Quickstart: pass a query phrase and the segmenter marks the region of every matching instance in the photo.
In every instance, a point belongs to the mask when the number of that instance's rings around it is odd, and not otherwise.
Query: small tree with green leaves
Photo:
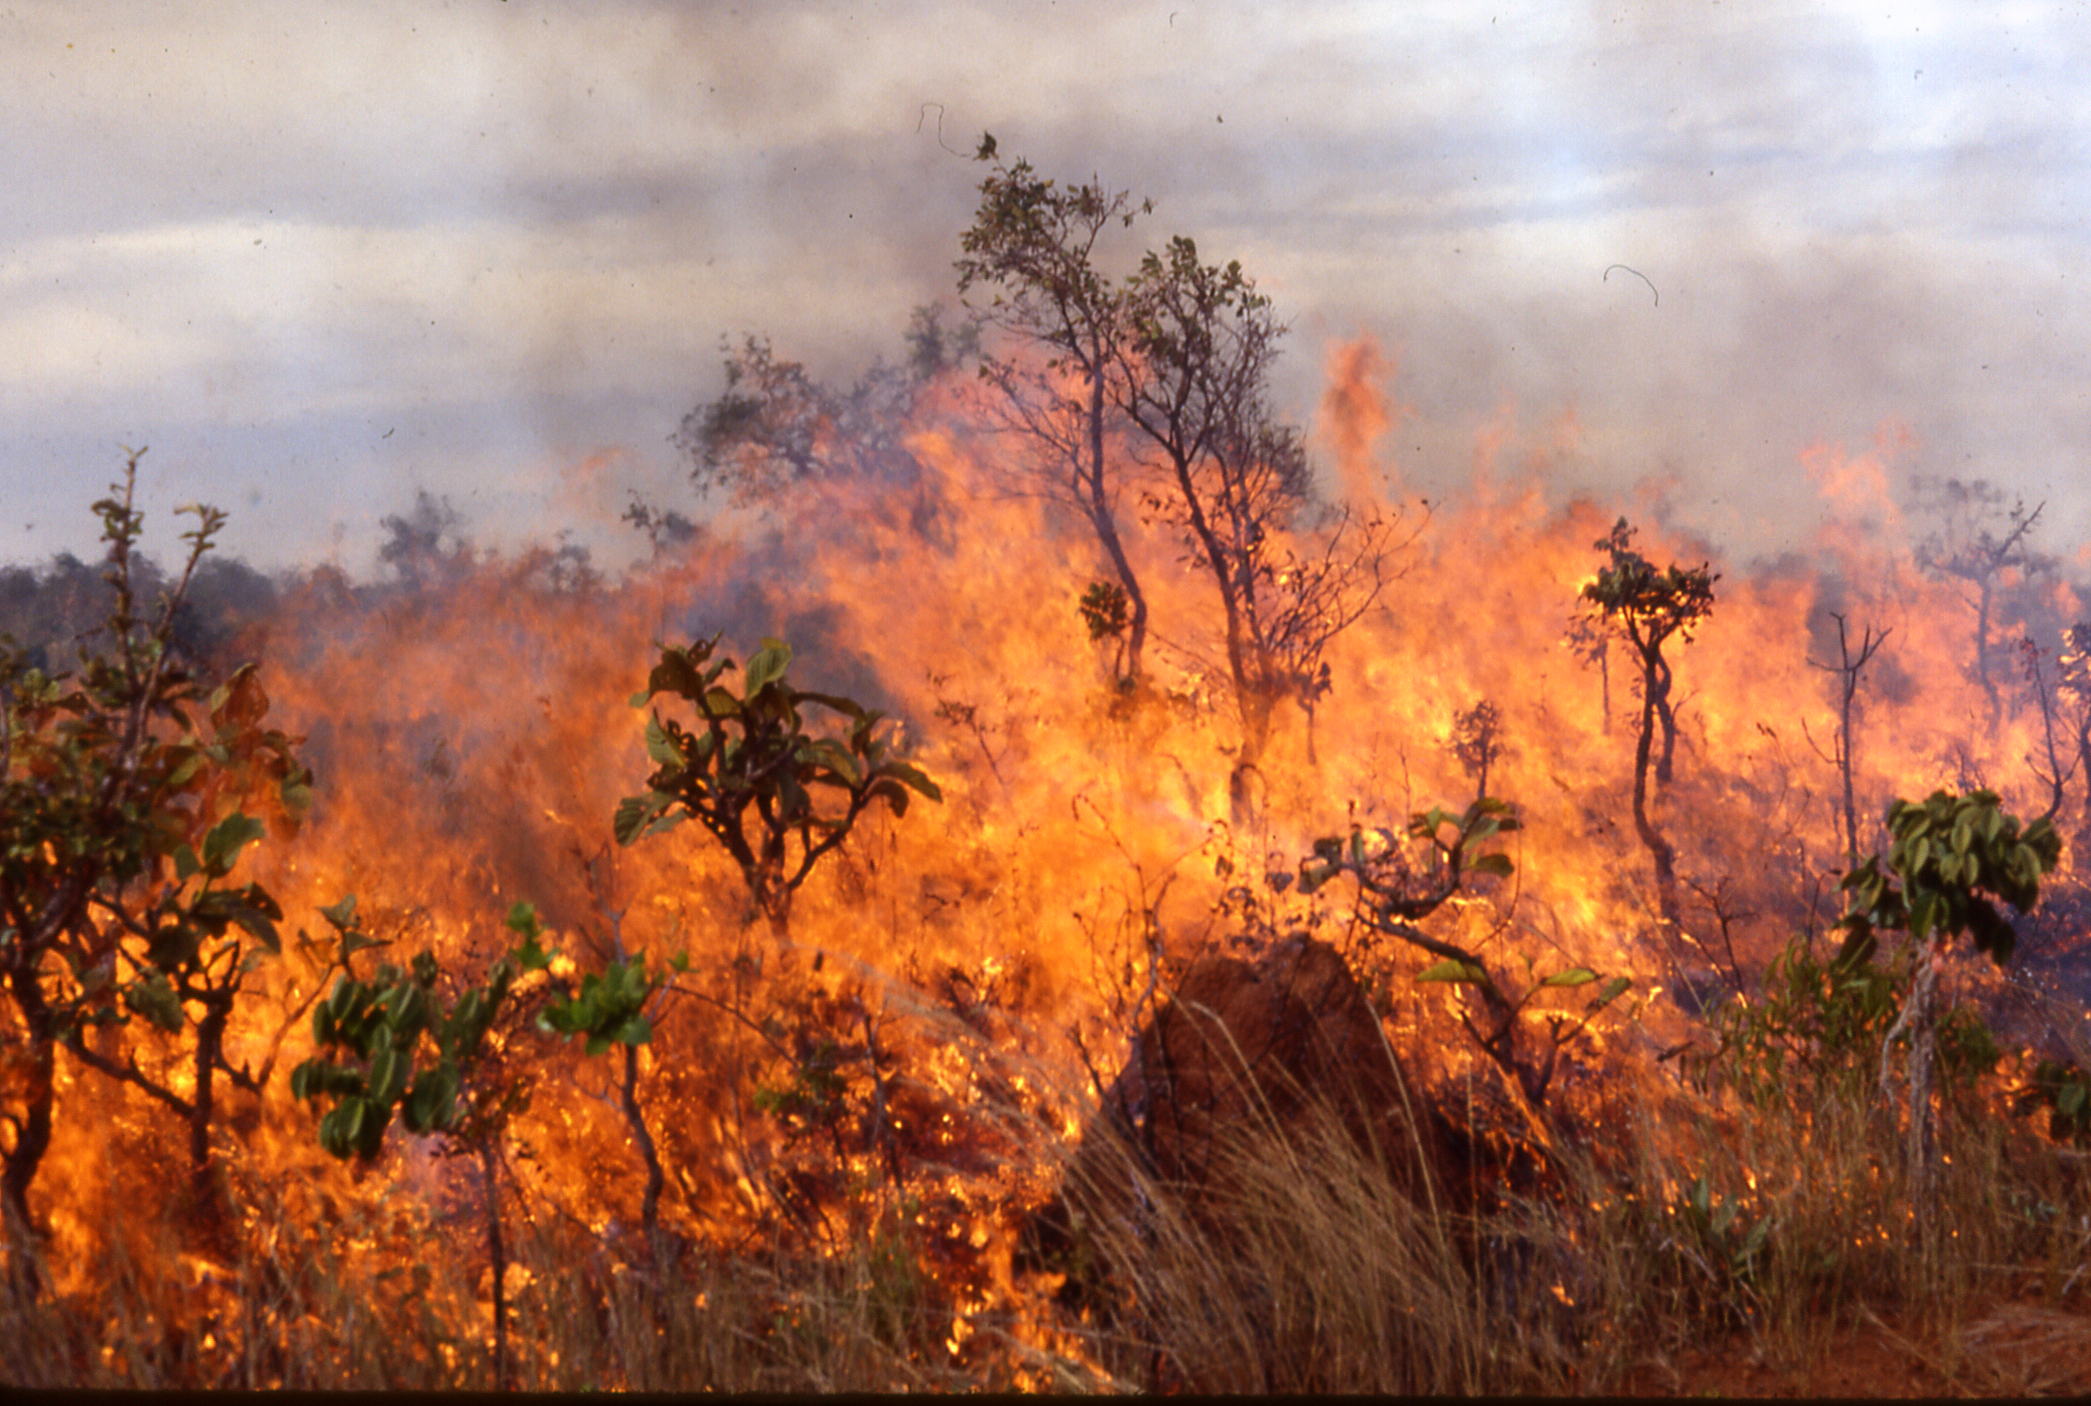
[[[646,1173],[643,1214],[650,1249],[657,1244],[659,1199],[665,1176],[637,1098],[637,1048],[653,1038],[647,1004],[668,982],[668,973],[621,956],[603,969],[580,972],[578,984],[552,973],[557,954],[543,944],[546,931],[531,903],[517,902],[504,920],[518,943],[494,962],[479,982],[446,996],[446,977],[432,954],[420,952],[404,967],[383,963],[367,981],[347,970],[357,950],[385,945],[360,932],[352,896],[321,912],[338,933],[344,974],[312,1014],[316,1054],[292,1072],[292,1095],[322,1112],[316,1132],[322,1148],[340,1159],[375,1159],[395,1121],[411,1135],[441,1137],[452,1153],[473,1157],[481,1174],[494,1302],[494,1373],[497,1384],[507,1382],[506,1246],[499,1207],[500,1152],[510,1122],[527,1104],[534,1077],[527,1051],[510,1044],[495,1048],[496,1031],[519,1035],[526,1028],[583,1040],[587,1057],[623,1048],[622,1110],[639,1146]],[[544,985],[518,1000],[518,984],[527,973],[548,972]]]
[[[554,976],[555,996],[536,1017],[541,1028],[566,1038],[581,1037],[585,1054],[592,1058],[616,1046],[620,1051],[619,1106],[637,1146],[645,1173],[641,1219],[650,1255],[659,1253],[659,1202],[666,1181],[656,1142],[646,1122],[638,1094],[640,1070],[639,1047],[651,1042],[654,1020],[653,1006],[670,984],[673,973],[687,969],[687,957],[678,953],[664,969],[624,952],[620,943],[613,959],[603,970],[582,972],[577,987]],[[518,903],[510,915],[508,923],[525,937],[524,950],[533,962],[543,930],[531,905]]]
[[[1663,650],[1673,637],[1685,643],[1712,611],[1716,575],[1705,565],[1690,569],[1673,564],[1659,569],[1632,548],[1634,529],[1621,517],[1608,536],[1594,544],[1608,559],[1580,594],[1589,611],[1630,643],[1640,667],[1640,713],[1635,752],[1632,808],[1636,831],[1654,864],[1660,917],[1673,933],[1681,923],[1675,849],[1655,823],[1650,810],[1650,774],[1660,786],[1671,780],[1677,729],[1672,701],[1673,669]],[[1662,740],[1659,754],[1654,750],[1658,731]]]
[[[1981,789],[1959,796],[1940,790],[1920,804],[1898,799],[1888,808],[1887,823],[1892,842],[1885,860],[1876,853],[1843,878],[1850,909],[1841,921],[1848,935],[1839,962],[1849,966],[1864,962],[1875,952],[1880,929],[1907,931],[1913,954],[1909,994],[1882,1044],[1879,1082],[1884,1101],[1893,1099],[1893,1066],[1897,1045],[1907,1041],[1908,1155],[1913,1185],[1922,1197],[1932,1182],[1936,1153],[1931,1102],[1938,1033],[1937,994],[1938,966],[1943,949],[1962,934],[2000,966],[2008,962],[2016,944],[2013,927],[1996,905],[1999,900],[2024,914],[2038,902],[2040,881],[2059,861],[2061,838],[2047,818],[2025,825],[2003,810],[1998,795]]]
[[[1473,993],[1480,1008],[1459,1010],[1460,1024],[1517,1093],[1536,1133],[1547,1141],[1546,1102],[1561,1051],[1580,1037],[1600,1011],[1617,999],[1632,983],[1624,975],[1605,980],[1588,967],[1576,966],[1533,979],[1520,990],[1509,984],[1475,951],[1417,926],[1462,890],[1475,874],[1505,879],[1514,872],[1509,855],[1480,848],[1495,837],[1519,829],[1519,821],[1506,802],[1482,796],[1458,814],[1438,807],[1413,815],[1401,837],[1384,828],[1353,827],[1348,835],[1320,838],[1298,872],[1303,893],[1311,893],[1344,875],[1356,883],[1356,917],[1374,934],[1391,937],[1437,959],[1415,975],[1419,982],[1442,983]],[[1586,986],[1601,983],[1581,1013],[1549,1013],[1543,1036],[1524,1015],[1542,993]]]
[[[716,636],[685,648],[665,647],[634,707],[644,707],[663,694],[686,702],[696,714],[694,727],[655,708],[646,727],[647,754],[657,764],[644,792],[621,801],[613,825],[618,843],[626,845],[694,818],[734,859],[755,907],[778,937],[786,935],[793,897],[823,857],[843,844],[864,812],[879,801],[903,816],[913,795],[941,801],[938,786],[913,764],[894,755],[880,728],[884,715],[845,697],[796,688],[786,677],[793,653],[781,640],[765,639],[733,687],[734,659],[718,652]],[[839,726],[816,727],[819,713],[831,714]]]
[[[488,1037],[497,1026],[526,1024],[529,1012],[510,999],[520,974],[550,965],[551,955],[538,943],[534,912],[518,904],[508,922],[525,940],[493,963],[478,983],[457,989],[431,953],[420,951],[404,966],[383,962],[367,980],[346,972],[313,1011],[315,1054],[292,1071],[291,1094],[322,1112],[316,1131],[321,1148],[337,1158],[367,1162],[377,1157],[395,1120],[413,1135],[441,1137],[449,1154],[471,1156],[480,1173],[492,1284],[494,1335],[491,1371],[497,1388],[507,1385],[506,1245],[500,1211],[500,1153],[510,1120],[527,1105],[534,1076],[517,1055],[499,1048]],[[322,912],[343,936],[344,947],[377,945],[356,930],[353,896]],[[543,992],[530,1005],[543,1007]]]
[[[0,991],[5,994],[7,1060],[21,1071],[0,1115],[12,1137],[0,1152],[0,1210],[18,1238],[30,1228],[28,1191],[53,1136],[55,1058],[60,1046],[99,1072],[134,1085],[184,1118],[199,1185],[205,1180],[219,1075],[258,1091],[262,1076],[231,1065],[222,1045],[233,1008],[256,961],[277,953],[279,908],[261,884],[232,881],[243,853],[268,827],[240,808],[273,789],[284,823],[293,823],[310,799],[310,773],[295,758],[294,739],[262,725],[268,702],[251,668],[238,670],[214,691],[173,649],[175,622],[198,566],[226,520],[218,510],[196,506],[180,575],[151,607],[137,598],[142,515],[135,507],[138,450],[108,496],[94,504],[107,546],[111,612],[101,629],[81,642],[75,671],[48,674],[10,647],[0,646]],[[190,1031],[185,1082],[158,1066],[149,1070],[119,1032],[137,1017],[172,1036]]]

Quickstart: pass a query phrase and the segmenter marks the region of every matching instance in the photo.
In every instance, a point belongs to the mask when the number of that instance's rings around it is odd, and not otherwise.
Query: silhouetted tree
[[[1919,547],[1918,562],[1938,577],[1958,583],[1961,597],[1974,614],[1972,650],[1975,676],[1988,702],[1988,722],[1994,729],[2001,716],[2001,699],[1994,674],[1994,626],[1999,594],[2012,572],[2029,573],[2044,564],[2027,541],[2044,510],[2044,502],[2027,510],[2021,498],[2005,508],[2003,491],[1988,482],[1948,479],[1934,489],[1943,524]]]
[[[962,234],[958,292],[992,294],[973,310],[982,323],[1043,360],[989,355],[978,368],[1000,422],[1029,441],[1031,475],[1087,522],[1114,576],[1123,603],[1110,633],[1124,639],[1120,680],[1129,687],[1139,684],[1149,607],[1116,523],[1123,471],[1106,448],[1117,414],[1109,383],[1128,341],[1127,312],[1121,293],[1096,264],[1097,244],[1112,227],[1127,228],[1152,206],[1096,182],[1062,187],[1019,159],[1012,167],[995,156],[991,137],[982,143],[979,159],[992,163],[972,225]],[[1094,634],[1098,620],[1086,614]]]
[[[1157,511],[1183,528],[1196,565],[1212,579],[1221,606],[1226,662],[1241,727],[1241,746],[1229,789],[1237,823],[1248,814],[1248,784],[1268,743],[1274,707],[1288,697],[1310,710],[1330,681],[1322,658],[1330,642],[1369,608],[1391,576],[1395,522],[1339,508],[1304,537],[1305,552],[1284,545],[1310,504],[1311,475],[1299,430],[1274,418],[1268,403],[1268,378],[1284,329],[1239,263],[1203,264],[1193,240],[1176,236],[1161,253],[1148,253],[1124,290],[1132,338],[1115,371],[1115,390],[1127,415],[1160,457],[1165,484],[1150,500]]]
[[[1714,602],[1713,583],[1719,578],[1705,566],[1657,568],[1631,547],[1634,531],[1622,517],[1607,536],[1594,544],[1608,559],[1580,594],[1589,609],[1630,643],[1639,664],[1641,707],[1636,741],[1632,806],[1636,829],[1654,864],[1660,916],[1673,932],[1681,922],[1674,849],[1653,821],[1649,805],[1649,785],[1656,734],[1661,733],[1662,746],[1652,768],[1656,783],[1666,786],[1671,778],[1677,727],[1671,700],[1673,669],[1663,650],[1673,636],[1688,643],[1694,629],[1710,614]]]

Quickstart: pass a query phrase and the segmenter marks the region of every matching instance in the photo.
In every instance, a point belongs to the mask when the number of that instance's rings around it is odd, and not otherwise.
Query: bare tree
[[[2021,498],[2004,509],[2002,491],[1985,482],[1948,479],[1936,489],[1945,522],[1918,550],[1919,563],[1939,577],[1961,583],[1960,596],[1974,613],[1973,656],[1976,677],[1988,701],[1988,720],[1993,729],[2001,717],[2001,698],[1994,673],[1992,636],[1997,597],[2009,571],[2030,572],[2040,565],[2026,540],[2044,511],[2044,502],[2027,511]]]
[[[1862,637],[1855,651],[1849,639],[1846,615],[1832,611],[1838,630],[1840,661],[1836,666],[1811,660],[1811,666],[1838,675],[1839,729],[1830,760],[1839,770],[1842,792],[1842,819],[1845,832],[1847,869],[1856,868],[1860,860],[1854,789],[1855,721],[1856,698],[1861,675],[1891,631],[1884,629],[1876,633],[1871,625],[1862,628]]]

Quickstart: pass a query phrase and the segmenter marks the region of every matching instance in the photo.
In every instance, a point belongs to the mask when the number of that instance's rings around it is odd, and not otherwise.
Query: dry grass
[[[2091,1198],[2083,1159],[2047,1144],[2022,1122],[1966,1105],[1949,1122],[1937,1213],[1927,1224],[1910,1217],[1897,1129],[1856,1095],[1728,1113],[1684,1127],[1647,1111],[1561,1155],[1545,1188],[1464,1214],[1412,1197],[1332,1119],[1236,1128],[1206,1190],[1190,1195],[1152,1182],[1126,1147],[1087,1159],[1087,1208],[1070,1262],[1088,1295],[1058,1314],[1059,1344],[1045,1347],[1002,1309],[974,1314],[967,1342],[954,1343],[952,1295],[929,1275],[901,1216],[837,1250],[667,1251],[659,1268],[556,1220],[517,1218],[511,1288],[516,1387],[768,1392],[1163,1389],[1259,1392],[1618,1392],[1717,1340],[1805,1379],[1856,1331],[1894,1332],[1933,1380],[1974,1392],[2082,1391],[2091,1350]],[[410,1209],[350,1208],[322,1227],[251,1179],[234,1251],[205,1261],[171,1211],[112,1241],[88,1285],[59,1272],[55,1290],[0,1292],[5,1384],[26,1387],[459,1389],[491,1386],[487,1277],[474,1235]]]

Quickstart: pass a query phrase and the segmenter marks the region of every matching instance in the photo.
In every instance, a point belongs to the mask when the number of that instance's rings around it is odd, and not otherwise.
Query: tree
[[[651,1042],[653,1021],[648,1008],[671,980],[671,971],[652,967],[643,957],[628,956],[619,940],[612,961],[600,971],[584,972],[576,988],[555,976],[556,997],[537,1016],[539,1027],[565,1037],[581,1037],[586,1056],[597,1056],[614,1045],[621,1048],[619,1107],[633,1136],[646,1175],[641,1200],[641,1222],[650,1254],[657,1256],[660,1240],[659,1201],[666,1181],[657,1146],[638,1098],[639,1047]],[[525,939],[526,966],[534,965],[543,930],[531,905],[518,903],[507,920]],[[687,957],[679,955],[669,963],[674,972],[687,968]],[[545,961],[556,974],[556,954]]]
[[[643,793],[623,799],[615,814],[614,833],[626,845],[694,818],[735,860],[754,905],[780,938],[786,934],[792,898],[822,857],[845,842],[859,818],[875,802],[884,802],[896,816],[905,814],[912,794],[941,801],[941,791],[919,768],[893,755],[878,727],[885,715],[844,697],[798,689],[785,678],[793,653],[784,642],[768,638],[747,662],[738,692],[725,680],[735,661],[717,652],[717,636],[683,648],[665,647],[634,707],[644,707],[663,694],[686,701],[697,713],[695,729],[655,708],[646,727],[647,754],[657,765]],[[815,710],[834,715],[841,730],[808,730]]]
[[[310,773],[295,759],[294,739],[260,725],[268,703],[252,670],[238,670],[214,692],[171,647],[178,617],[199,564],[225,521],[218,510],[197,506],[181,573],[149,609],[137,596],[147,574],[134,553],[143,521],[134,504],[140,450],[129,456],[122,480],[95,507],[108,547],[109,614],[103,629],[80,644],[76,671],[48,674],[11,647],[0,649],[0,990],[5,990],[11,1060],[25,1076],[10,1093],[0,1199],[11,1233],[27,1247],[30,1187],[52,1137],[56,1056],[60,1046],[96,1070],[140,1088],[188,1122],[191,1164],[203,1182],[219,1074],[254,1090],[265,1077],[231,1066],[221,1043],[232,1009],[255,962],[278,951],[278,905],[261,885],[230,883],[243,851],[268,828],[240,807],[272,788],[286,825],[310,802]],[[136,1049],[116,1054],[121,1030],[138,1017],[174,1035],[193,1027],[186,1084],[140,1065]]]
[[[1831,617],[1837,623],[1840,652],[1839,664],[1831,665],[1810,660],[1811,666],[1839,675],[1839,727],[1831,759],[1838,770],[1841,783],[1842,817],[1846,840],[1846,866],[1853,869],[1858,865],[1859,845],[1854,790],[1856,700],[1862,672],[1892,631],[1866,626],[1855,650],[1849,639],[1847,620],[1843,614],[1832,612]]]
[[[1470,708],[1456,712],[1448,746],[1468,773],[1478,797],[1490,794],[1488,783],[1492,767],[1505,754],[1504,725],[1500,711],[1493,701],[1483,697]]]
[[[1083,610],[1093,635],[1114,634],[1125,640],[1118,681],[1127,688],[1139,685],[1149,617],[1147,601],[1116,524],[1121,473],[1106,448],[1116,414],[1111,395],[1112,372],[1123,356],[1128,331],[1125,299],[1095,264],[1098,242],[1113,227],[1128,228],[1153,206],[1092,181],[1064,188],[1020,160],[1012,167],[995,157],[992,137],[983,140],[978,159],[992,163],[972,225],[961,235],[959,293],[987,290],[993,295],[974,315],[1022,348],[1043,354],[1043,362],[984,356],[978,369],[1005,426],[1031,441],[1036,476],[1086,520],[1115,577],[1118,606],[1107,631],[1098,628],[1102,616]]]
[[[1311,497],[1311,475],[1299,430],[1273,419],[1266,384],[1284,329],[1237,261],[1220,267],[1201,262],[1194,240],[1178,236],[1160,253],[1148,253],[1124,290],[1132,338],[1114,370],[1122,409],[1160,457],[1167,489],[1150,501],[1185,531],[1194,563],[1210,576],[1221,604],[1227,670],[1240,721],[1241,745],[1230,788],[1237,823],[1248,813],[1248,782],[1266,749],[1275,706],[1289,697],[1309,710],[1330,684],[1323,657],[1330,642],[1369,609],[1390,578],[1394,522],[1341,508],[1319,526],[1318,540],[1301,553],[1284,544]]]
[[[527,934],[522,945],[496,959],[479,982],[457,991],[432,954],[419,951],[404,967],[385,962],[365,981],[346,971],[312,1013],[315,1054],[292,1071],[291,1093],[321,1113],[316,1132],[321,1148],[338,1159],[368,1162],[377,1157],[395,1117],[411,1134],[441,1137],[449,1154],[471,1156],[480,1174],[490,1271],[494,1330],[492,1373],[497,1390],[507,1386],[506,1243],[500,1211],[501,1154],[509,1123],[527,1104],[535,1077],[520,1051],[503,1048],[487,1038],[497,1025],[520,1028],[543,1003],[545,992],[522,1005],[510,1000],[520,974],[549,966],[552,957],[536,941],[534,913],[519,903],[508,925]],[[349,948],[376,945],[356,929],[353,897],[324,912]]]
[[[1940,790],[1919,804],[1897,799],[1886,813],[1892,843],[1884,863],[1876,853],[1841,881],[1850,906],[1842,922],[1849,936],[1838,963],[1848,969],[1872,956],[1880,929],[1907,931],[1914,955],[1909,995],[1882,1045],[1879,1084],[1884,1100],[1892,1100],[1892,1065],[1896,1044],[1907,1038],[1908,1155],[1912,1182],[1923,1200],[1931,1184],[1936,1153],[1931,1110],[1932,1079],[1936,1060],[1938,962],[1943,948],[1963,933],[2000,967],[2010,961],[2016,934],[1993,900],[2001,900],[2023,914],[2038,902],[2040,880],[2057,864],[2062,840],[2045,817],[2026,826],[2002,809],[1997,794],[1980,790],[1957,796]]]
[[[1474,951],[1417,925],[1462,891],[1475,874],[1507,879],[1514,867],[1508,854],[1481,851],[1483,844],[1520,826],[1507,802],[1482,796],[1457,815],[1440,807],[1413,815],[1401,837],[1384,828],[1354,827],[1348,835],[1319,838],[1298,871],[1302,893],[1312,893],[1343,875],[1356,884],[1356,916],[1371,932],[1393,938],[1438,960],[1416,973],[1416,980],[1473,992],[1480,1009],[1459,1012],[1461,1025],[1513,1089],[1541,1143],[1550,1141],[1544,1109],[1560,1052],[1582,1035],[1596,1015],[1627,989],[1631,979],[1619,976],[1603,982],[1578,1019],[1564,1013],[1549,1015],[1543,1046],[1535,1047],[1534,1032],[1523,1018],[1526,1008],[1545,991],[1583,987],[1600,980],[1598,973],[1580,965],[1536,979],[1518,993]]]
[[[906,335],[907,356],[899,366],[880,362],[844,391],[823,385],[800,363],[779,357],[767,338],[753,335],[723,348],[725,385],[722,395],[688,413],[671,441],[690,461],[692,482],[703,494],[722,493],[738,504],[772,504],[790,488],[851,479],[913,483],[921,470],[902,440],[909,413],[925,385],[972,354],[971,336],[945,330],[937,308],[917,308]]]
[[[2006,584],[2010,572],[2028,573],[2040,565],[2027,540],[2045,508],[2042,502],[2028,511],[2021,499],[2004,509],[2002,491],[1987,482],[1949,479],[1935,489],[1944,521],[1939,531],[1923,542],[1917,555],[1920,563],[1940,578],[1960,583],[1962,598],[1974,614],[1972,649],[1976,678],[1987,699],[1989,724],[1994,729],[2000,717],[2001,699],[1992,668],[1994,653],[1992,630],[1998,590]]]
[[[1705,566],[1685,568],[1672,564],[1660,570],[1632,548],[1633,528],[1621,517],[1608,536],[1594,544],[1609,560],[1579,594],[1589,610],[1630,644],[1640,666],[1641,707],[1636,742],[1632,807],[1636,830],[1654,865],[1661,919],[1674,932],[1681,924],[1674,849],[1653,821],[1649,806],[1651,757],[1655,782],[1666,786],[1671,778],[1677,730],[1671,695],[1675,676],[1663,649],[1673,636],[1685,643],[1713,609],[1716,575]],[[1653,754],[1658,728],[1663,739],[1660,755]]]
[[[2072,623],[2064,632],[2063,646],[2057,662],[2056,691],[2062,700],[2065,720],[2076,749],[2078,767],[2085,780],[2085,804],[2077,841],[2080,846],[2091,840],[2091,623],[2081,622]]]
[[[379,547],[379,562],[394,572],[402,583],[412,591],[431,591],[454,585],[473,565],[474,550],[464,534],[462,517],[447,496],[438,496],[419,489],[412,511],[404,515],[388,515],[381,520],[387,538]]]

